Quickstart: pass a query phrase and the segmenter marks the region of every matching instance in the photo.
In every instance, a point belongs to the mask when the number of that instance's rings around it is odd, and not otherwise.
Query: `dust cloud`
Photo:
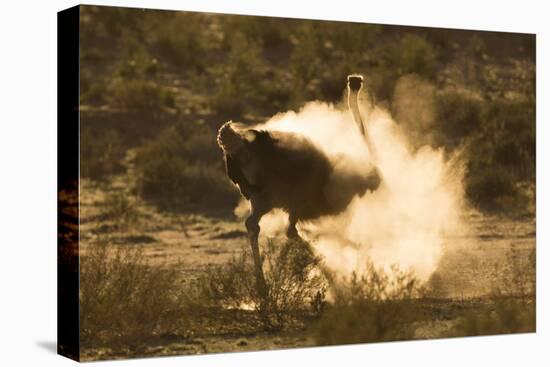
[[[355,197],[346,210],[339,215],[298,224],[298,230],[302,238],[310,242],[318,253],[323,256],[326,265],[338,274],[347,276],[354,271],[360,273],[369,259],[378,267],[388,269],[395,264],[403,270],[413,271],[419,279],[426,280],[436,269],[443,252],[444,238],[463,226],[460,219],[463,205],[463,166],[459,154],[449,157],[441,150],[427,146],[415,147],[387,110],[376,106],[371,106],[360,99],[361,114],[377,154],[375,162],[369,155],[369,150],[350,112],[344,104],[338,106],[319,102],[310,102],[297,112],[292,111],[278,114],[265,123],[254,127],[260,129],[295,132],[306,136],[323,149],[335,165],[335,169],[353,169],[360,172],[377,167],[382,177],[382,185],[374,192],[368,192],[362,197]],[[282,211],[274,211],[264,217],[260,223],[262,236],[275,236],[285,232],[288,220]],[[243,202],[235,209],[236,215],[244,215],[248,203]]]

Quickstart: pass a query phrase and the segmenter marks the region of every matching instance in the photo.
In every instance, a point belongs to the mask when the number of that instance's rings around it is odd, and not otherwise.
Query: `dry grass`
[[[373,263],[368,263],[364,272],[361,276],[354,273],[351,278],[340,281],[338,285],[334,287],[334,301],[323,315],[317,326],[314,336],[318,344],[323,345],[345,344],[375,342],[411,339],[414,335],[415,330],[412,323],[422,317],[421,310],[416,301],[423,291],[413,273],[404,272],[393,266],[389,273],[375,267]]]
[[[107,130],[95,133],[92,129],[84,128],[80,140],[80,172],[82,176],[98,181],[104,180],[112,175],[123,171],[123,167],[120,162],[125,152],[122,147],[120,137],[115,130]]]
[[[507,298],[503,298],[497,300],[490,308],[481,312],[473,310],[468,312],[462,317],[458,321],[453,329],[448,336],[474,336],[532,332],[536,331],[536,304],[535,300]]]
[[[91,348],[105,346],[113,348],[120,347],[140,348],[160,336],[176,334],[183,337],[185,333],[185,297],[181,292],[182,288],[178,281],[178,274],[175,268],[149,266],[141,249],[124,246],[112,246],[99,241],[90,245],[86,254],[81,256],[80,269],[80,333],[82,346]]]
[[[475,310],[470,311],[460,318],[449,336],[470,336],[536,332],[536,289],[533,281],[536,267],[536,253],[534,248],[530,250],[528,254],[522,256],[521,250],[514,244],[507,252],[506,263],[503,267],[506,275],[506,285],[494,285],[491,298],[495,300],[491,307],[480,312]]]
[[[138,198],[131,195],[125,191],[115,191],[107,196],[105,203],[105,207],[104,211],[106,219],[113,220],[115,223],[116,229],[120,231],[125,231],[137,223],[139,218],[138,205]]]
[[[268,290],[267,315],[263,317],[264,326],[270,329],[280,329],[294,324],[300,320],[317,314],[322,310],[327,284],[326,280],[318,268],[320,259],[314,254],[306,242],[290,240],[280,243],[269,239],[263,251],[265,278]],[[260,315],[261,297],[256,293],[254,271],[250,250],[246,248],[226,264],[207,270],[197,281],[198,294],[204,304],[222,308],[241,308],[252,309]]]

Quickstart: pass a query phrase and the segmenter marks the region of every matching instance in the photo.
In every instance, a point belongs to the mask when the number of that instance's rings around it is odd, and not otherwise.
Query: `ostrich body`
[[[274,209],[283,209],[289,215],[289,224],[286,235],[290,238],[299,238],[296,228],[297,222],[316,219],[322,216],[340,214],[357,194],[361,196],[368,190],[376,190],[380,183],[380,178],[376,169],[362,172],[354,170],[338,170],[322,150],[306,137],[295,133],[237,128],[230,120],[219,129],[218,143],[224,153],[227,175],[239,188],[243,196],[250,202],[251,212],[245,222],[254,260],[257,290],[262,299],[267,300],[267,292],[258,245],[258,238],[260,231],[259,223],[262,216]],[[349,76],[348,81],[350,107],[363,135],[367,138],[357,107],[357,95],[362,83],[358,76]]]

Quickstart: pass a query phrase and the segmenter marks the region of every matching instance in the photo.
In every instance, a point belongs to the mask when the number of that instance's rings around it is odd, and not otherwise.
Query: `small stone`
[[[248,344],[248,342],[244,339],[242,339],[237,342],[237,346],[241,347],[249,345]]]

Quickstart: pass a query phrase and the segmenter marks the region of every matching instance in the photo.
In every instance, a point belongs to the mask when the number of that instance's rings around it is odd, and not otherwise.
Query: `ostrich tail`
[[[218,132],[217,141],[218,144],[223,151],[229,154],[233,154],[239,150],[243,145],[243,139],[241,135],[232,127],[233,121],[228,121],[221,126]]]

